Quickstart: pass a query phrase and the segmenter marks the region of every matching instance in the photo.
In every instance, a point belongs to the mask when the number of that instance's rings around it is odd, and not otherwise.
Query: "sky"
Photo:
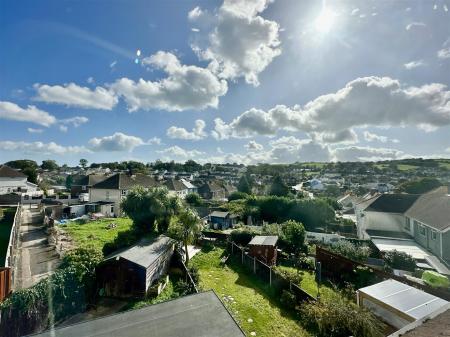
[[[91,162],[174,160],[181,163],[191,158],[199,162],[274,163],[287,163],[309,161],[360,161],[411,158],[450,158],[450,0],[396,1],[238,0],[177,0],[131,1],[120,0],[60,1],[0,1],[0,162],[26,158],[38,161],[54,159],[61,164],[76,165],[81,157]]]

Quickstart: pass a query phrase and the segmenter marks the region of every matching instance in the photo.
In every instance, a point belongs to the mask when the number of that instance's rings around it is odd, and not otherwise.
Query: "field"
[[[15,212],[16,208],[4,208],[0,210],[0,267],[3,267],[5,261],[7,248],[9,243],[9,239],[12,226],[14,219]]]
[[[229,262],[227,266],[221,266],[220,259],[225,250],[221,248],[214,247],[209,250],[204,250],[196,255],[192,260],[190,264],[196,266],[199,270],[200,280],[199,285],[201,289],[206,290],[213,289],[222,300],[246,334],[250,336],[252,332],[256,332],[256,336],[295,336],[299,337],[311,335],[297,323],[294,313],[285,310],[280,307],[278,297],[273,293],[268,285],[251,274],[246,271],[243,266]]]
[[[106,243],[112,243],[117,236],[119,232],[131,230],[132,220],[128,218],[113,218],[111,219],[104,219],[92,221],[85,224],[81,224],[76,222],[70,222],[69,224],[61,226],[71,237],[74,241],[76,246],[82,247],[92,245],[101,250]],[[112,223],[116,224],[117,228],[107,229],[107,226]]]

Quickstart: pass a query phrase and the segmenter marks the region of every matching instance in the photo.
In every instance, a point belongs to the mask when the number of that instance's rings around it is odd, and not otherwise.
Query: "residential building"
[[[116,215],[121,215],[120,204],[123,198],[125,198],[129,191],[136,186],[141,186],[145,188],[151,188],[161,186],[154,177],[142,174],[131,175],[126,173],[117,173],[95,184],[89,188],[89,202],[106,201],[113,201]]]
[[[169,194],[178,196],[179,198],[184,199],[189,193],[189,189],[181,180],[175,179],[167,179],[163,184],[163,186],[167,187]]]
[[[21,172],[11,168],[3,164],[0,168],[0,195],[6,194],[15,193],[25,196],[35,196],[42,195],[43,192],[37,185],[27,181],[27,176]]]
[[[226,199],[229,194],[227,189],[224,186],[224,184],[218,181],[214,180],[206,182],[198,188],[198,192],[201,197],[205,199],[219,200],[223,200]]]
[[[77,197],[81,194],[85,193],[89,193],[89,189],[94,185],[108,178],[108,176],[104,174],[91,174],[89,175],[75,176],[71,187],[71,195]]]

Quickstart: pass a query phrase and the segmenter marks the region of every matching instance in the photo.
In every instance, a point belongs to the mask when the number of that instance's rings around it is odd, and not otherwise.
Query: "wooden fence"
[[[230,252],[239,262],[250,270],[259,278],[267,283],[276,290],[281,296],[282,290],[290,290],[295,296],[297,303],[305,301],[315,301],[316,298],[302,289],[300,287],[284,277],[270,266],[250,255],[242,248],[233,242],[230,242]]]
[[[316,246],[316,261],[321,263],[322,275],[329,279],[337,281],[344,281],[350,276],[354,275],[354,270],[358,267],[368,267],[372,269],[374,276],[382,280],[393,279],[409,285],[446,300],[450,302],[450,292],[425,285],[415,282],[403,277],[388,273],[382,270],[376,269],[371,266],[352,260],[338,254],[332,252],[322,247]]]
[[[4,300],[10,293],[11,291],[11,279],[12,281],[11,274],[11,269],[9,268],[0,268],[0,301]]]

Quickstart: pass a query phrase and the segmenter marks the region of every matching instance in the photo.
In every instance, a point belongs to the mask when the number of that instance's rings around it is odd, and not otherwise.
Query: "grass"
[[[113,218],[109,219],[104,219],[92,221],[85,224],[81,224],[76,222],[70,222],[66,225],[60,225],[71,236],[74,241],[76,246],[81,247],[91,246],[92,245],[96,248],[101,250],[106,243],[112,243],[117,236],[119,232],[131,230],[132,220],[128,218]],[[106,226],[111,223],[115,223],[118,227],[111,229],[107,229]]]
[[[14,219],[16,208],[2,208],[0,214],[0,267],[4,266],[10,235],[12,226]]]
[[[168,283],[164,289],[159,295],[155,297],[150,299],[138,300],[130,303],[126,305],[123,309],[123,311],[128,310],[139,309],[145,307],[149,305],[157,304],[163,302],[179,297],[179,295],[175,290],[175,286],[172,280],[170,278]]]
[[[201,289],[206,290],[213,289],[222,300],[235,319],[248,336],[253,332],[258,336],[296,336],[301,337],[310,335],[305,329],[298,324],[293,313],[285,310],[280,307],[278,297],[267,284],[257,278],[252,274],[245,270],[240,264],[230,261],[227,266],[222,266],[220,262],[221,257],[224,252],[222,248],[215,247],[206,249],[199,253],[190,261],[190,265],[196,266],[199,271],[200,280],[199,285]]]
[[[405,164],[398,164],[397,166],[398,170],[403,171],[407,171],[414,170],[418,169],[418,166],[411,165]]]

